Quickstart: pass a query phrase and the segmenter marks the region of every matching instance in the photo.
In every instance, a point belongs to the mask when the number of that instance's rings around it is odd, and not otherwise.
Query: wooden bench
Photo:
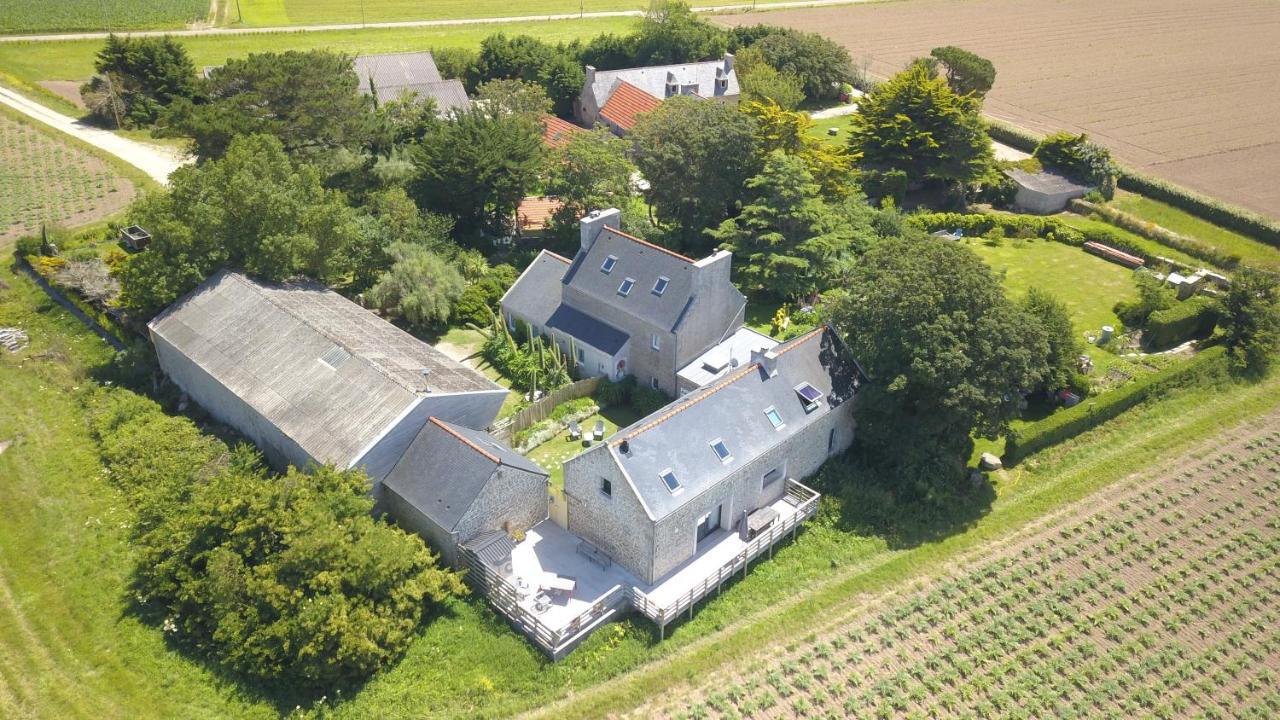
[[[612,562],[611,558],[605,553],[589,543],[585,541],[580,541],[577,546],[577,553],[583,556],[591,562],[597,565],[603,570],[607,570]]]

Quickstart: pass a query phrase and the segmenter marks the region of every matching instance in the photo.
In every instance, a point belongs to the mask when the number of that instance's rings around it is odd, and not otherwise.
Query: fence
[[[568,401],[590,396],[595,393],[601,382],[605,381],[604,377],[598,376],[577,381],[553,391],[508,418],[497,421],[490,428],[490,432],[509,445],[517,433],[547,419],[556,406]]]

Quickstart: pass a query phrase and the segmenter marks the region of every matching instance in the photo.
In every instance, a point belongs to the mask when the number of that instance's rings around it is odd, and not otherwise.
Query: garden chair
[[[568,424],[569,436],[569,440],[578,440],[581,436],[581,431],[577,421],[572,421]]]
[[[594,427],[594,439],[598,441],[603,440],[604,436],[605,426],[603,420],[596,420]]]

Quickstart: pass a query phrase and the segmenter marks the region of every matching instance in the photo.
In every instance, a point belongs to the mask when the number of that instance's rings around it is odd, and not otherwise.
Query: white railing
[[[638,588],[631,588],[631,604],[642,614],[654,621],[662,629],[713,591],[718,589],[740,571],[745,574],[749,562],[765,552],[815,514],[821,494],[794,480],[788,479],[784,500],[796,508],[796,512],[780,522],[776,522],[763,532],[748,542],[746,546],[733,557],[686,592],[668,603],[660,604]]]

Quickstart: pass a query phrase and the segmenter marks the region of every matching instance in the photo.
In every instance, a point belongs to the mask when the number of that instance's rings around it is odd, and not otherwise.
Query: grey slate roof
[[[1017,168],[1012,168],[1005,171],[1006,175],[1012,179],[1019,185],[1032,191],[1048,194],[1053,194],[1079,192],[1085,192],[1089,190],[1089,186],[1078,183],[1063,175],[1057,173],[1046,171],[1038,173],[1030,173]]]
[[[359,453],[422,397],[430,393],[489,392],[502,389],[479,373],[464,366],[334,292],[312,283],[275,284],[257,282],[233,271],[219,271],[150,322],[150,329],[301,446],[313,459],[345,466],[359,459]]]
[[[615,355],[625,345],[629,338],[626,333],[604,322],[562,303],[547,321],[545,326],[558,330],[611,356]]]
[[[384,481],[384,486],[390,488],[442,528],[452,530],[466,513],[481,491],[502,464],[546,477],[547,472],[485,433],[444,422],[434,417],[429,419]]]
[[[656,98],[663,99],[667,98],[666,87],[669,72],[681,87],[681,94],[694,94],[705,98],[716,97],[734,97],[740,95],[740,91],[736,69],[729,69],[727,87],[722,90],[716,85],[717,69],[724,67],[725,61],[721,59],[701,62],[600,71],[596,72],[595,79],[588,90],[593,94],[598,108],[603,107],[621,82],[626,82]]]
[[[658,521],[718,481],[804,429],[837,406],[852,399],[864,375],[833,330],[824,327],[775,347],[777,375],[770,377],[754,362],[714,383],[689,394],[611,436],[598,452],[609,452],[615,463],[624,469],[652,517]],[[825,395],[817,408],[807,413],[794,388],[807,381]],[[669,467],[684,488],[673,495],[658,475]],[[718,438],[724,441],[733,458],[728,464],[721,462],[709,445]],[[783,426],[776,430],[764,413],[771,406],[782,416]],[[624,455],[620,446],[625,439],[629,450]]]
[[[359,78],[359,88],[362,93],[375,95],[379,103],[395,99],[409,92],[415,92],[420,96],[434,98],[439,113],[444,114],[453,109],[466,109],[471,105],[460,79],[445,80],[441,77],[431,52],[408,52],[404,53],[365,55],[354,58],[353,67]]]
[[[543,249],[502,298],[501,304],[515,309],[522,315],[540,326],[544,326],[561,303],[561,281],[569,265],[569,260],[550,251]]]

